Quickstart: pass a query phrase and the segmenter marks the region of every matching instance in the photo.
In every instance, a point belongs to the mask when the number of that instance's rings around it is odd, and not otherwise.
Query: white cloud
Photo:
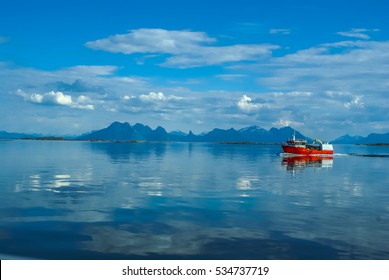
[[[227,81],[238,80],[246,77],[248,75],[242,74],[219,74],[221,75],[217,75],[216,77]]]
[[[301,127],[305,124],[303,122],[299,122],[289,119],[278,119],[277,121],[272,124],[277,127],[282,127],[291,126],[295,128],[300,127]]]
[[[324,92],[328,91],[341,92],[353,92],[361,94],[370,91],[370,94],[387,92],[388,87],[387,80],[387,74],[389,71],[389,54],[387,50],[389,47],[389,41],[344,41],[333,43],[323,44],[316,46],[277,58],[271,59],[268,75],[270,76],[258,79],[261,84],[274,89],[279,89],[289,91],[310,91],[315,92],[320,91]]]
[[[155,93],[156,92],[151,92],[147,95],[141,95],[140,94],[139,99],[145,102],[159,102],[172,101],[170,100],[176,101],[181,100],[184,98],[178,96],[170,95],[167,96],[161,92]]]
[[[347,37],[351,37],[361,39],[370,39],[370,36],[365,33],[376,32],[380,30],[378,29],[373,29],[357,28],[353,28],[351,29],[352,30],[339,32],[336,34]]]
[[[4,63],[0,63],[0,89],[4,92],[10,92],[17,93],[19,89],[28,89],[29,95],[33,92],[40,94],[32,98],[23,95],[23,97],[31,102],[36,101],[35,103],[48,92],[60,92],[73,98],[73,107],[77,107],[88,109],[107,102],[107,105],[121,99],[122,96],[127,94],[130,87],[132,92],[146,92],[150,91],[151,87],[147,78],[130,76],[117,76],[114,73],[118,67],[109,65],[103,66],[85,66],[83,65],[60,69],[53,71],[46,71],[30,68],[24,68]],[[90,98],[90,103],[83,101],[86,97]],[[52,101],[51,104],[62,105],[57,102]],[[81,100],[76,100],[81,94]],[[49,96],[45,96],[45,100],[49,99]]]
[[[300,91],[293,91],[289,92],[275,92],[271,94],[275,97],[287,96],[285,97],[295,97],[293,98],[301,97],[308,97],[312,96],[312,92]]]
[[[116,84],[121,86],[125,83],[140,84],[144,82],[144,79],[139,79],[128,77],[121,77],[113,76],[118,67],[110,65],[101,66],[97,65],[81,65],[59,69],[54,71],[47,71],[31,68],[27,68],[19,67],[10,63],[0,63],[0,77],[2,87],[6,87],[15,91],[19,88],[24,88],[24,85],[29,88],[37,88],[40,93],[44,87],[44,91],[55,90],[66,92],[69,91],[100,90],[108,84],[114,88]],[[49,84],[53,84],[55,87],[45,87]],[[83,84],[80,84],[76,81],[82,81]],[[67,89],[61,89],[61,86],[65,88]]]
[[[252,100],[249,96],[245,95],[244,94],[236,104],[239,109],[240,110],[245,113],[250,113],[259,111],[260,109],[265,107],[267,105],[257,103],[253,103],[251,102]]]
[[[103,76],[112,75],[118,68],[117,66],[107,65],[103,66],[95,65],[78,65],[80,66],[75,66],[63,69],[63,70],[58,71],[60,74],[67,75],[83,77],[99,76]]]
[[[121,97],[123,98],[121,99],[128,100],[133,99],[137,97],[133,96],[125,95]]]
[[[71,96],[58,91],[57,92],[53,91],[48,92],[43,94],[37,93],[28,94],[20,89],[17,92],[17,94],[24,97],[26,101],[39,104],[46,105],[56,105],[65,106],[73,108],[90,110],[94,110],[94,106],[87,103],[91,103],[90,98],[82,95],[78,97],[76,101],[73,101]]]
[[[209,65],[216,65],[228,62],[253,61],[261,60],[259,59],[270,55],[272,50],[278,48],[274,45],[266,44],[260,45],[238,45],[228,46],[206,47],[200,47],[194,52],[185,52],[168,58],[161,66],[182,68],[206,66]]]
[[[269,33],[272,34],[280,34],[287,35],[291,33],[291,30],[289,29],[273,28],[269,30]]]
[[[356,108],[364,108],[364,103],[362,102],[362,98],[361,96],[357,96],[350,101],[349,102],[345,102],[344,105],[347,109]]]
[[[135,30],[131,30],[126,34],[121,34],[113,35],[103,39],[87,42],[85,46],[94,49],[127,54],[140,53],[153,53],[178,54],[187,51],[189,52],[203,43],[210,43],[215,41],[215,39],[208,37],[204,32],[194,32],[185,30],[179,31],[172,31],[161,29],[139,29]]]
[[[187,98],[186,98],[171,94],[167,95],[161,92],[149,92],[148,94],[132,95],[124,95],[120,97],[120,99],[110,102],[111,106],[106,109],[110,110],[113,108],[119,112],[132,114],[136,113],[142,115],[147,115],[147,117],[158,116],[159,121],[162,117],[166,119],[166,116],[170,116],[180,114],[185,108],[190,109],[195,105],[189,102]]]
[[[216,43],[216,39],[209,37],[205,32],[196,32],[185,30],[175,31],[177,30],[151,29],[138,29],[136,30],[131,30],[126,34],[118,34],[99,40],[87,42],[86,46],[93,49],[117,53],[132,54],[136,53],[149,54],[166,54],[171,56],[160,66],[183,68],[196,67],[200,66],[222,64],[228,62],[246,61],[258,60],[262,57],[270,55],[272,50],[277,49],[279,46],[268,44],[255,45],[257,44],[246,45],[216,46],[210,46],[211,43]]]
[[[302,96],[307,97],[308,97],[312,96],[312,92],[298,91],[291,91],[293,92],[289,92],[288,95],[294,97]]]
[[[43,99],[43,95],[34,93],[29,96],[29,101],[33,102],[34,103],[42,103]],[[26,99],[28,99],[27,97]]]

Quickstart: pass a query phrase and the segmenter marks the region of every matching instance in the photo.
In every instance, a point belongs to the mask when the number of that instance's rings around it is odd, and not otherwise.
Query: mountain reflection
[[[152,156],[161,157],[166,153],[166,143],[155,143],[149,142],[141,143],[133,142],[135,143],[127,142],[99,142],[97,143],[91,143],[90,147],[92,150],[104,152],[106,154],[115,162],[125,161],[132,158],[139,159],[146,159]]]
[[[317,168],[332,168],[333,164],[333,157],[331,156],[285,156],[282,160],[282,165],[286,166],[286,170],[289,171],[304,170],[304,169],[312,167]]]

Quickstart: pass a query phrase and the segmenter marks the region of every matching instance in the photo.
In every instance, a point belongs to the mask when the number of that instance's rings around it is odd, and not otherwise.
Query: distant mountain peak
[[[125,126],[127,127],[131,125],[127,122],[123,122],[123,123],[116,121],[112,123],[107,127],[120,127]]]
[[[185,136],[189,135],[188,134],[182,131],[178,130],[176,130],[169,132],[170,135]]]
[[[332,141],[333,144],[356,144],[364,137],[360,136],[351,136],[348,134],[346,134]]]
[[[238,130],[241,132],[245,132],[252,131],[250,132],[261,130],[265,130],[259,126],[255,125],[247,127],[245,127]]]

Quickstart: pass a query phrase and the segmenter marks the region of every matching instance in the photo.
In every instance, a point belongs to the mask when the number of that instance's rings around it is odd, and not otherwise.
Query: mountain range
[[[43,135],[35,134],[17,133],[12,132],[0,131],[0,139],[14,139],[31,138],[37,138],[42,136]]]
[[[105,128],[87,133],[80,136],[72,137],[70,139],[79,140],[91,140],[128,141],[134,140],[147,141],[169,141],[192,142],[252,142],[275,143],[280,143],[291,137],[294,132],[297,139],[305,139],[312,142],[312,139],[306,136],[289,126],[278,128],[272,128],[268,130],[262,128],[258,126],[250,126],[237,130],[233,128],[227,129],[222,129],[216,128],[211,131],[197,135],[191,132],[187,133],[177,131],[167,132],[163,127],[159,126],[155,129],[151,129],[149,126],[138,123],[131,125],[127,122],[115,122]],[[389,133],[381,134],[372,133],[366,137],[345,135],[330,142],[334,144],[366,144],[389,143]],[[38,138],[43,136],[36,134],[12,133],[3,131],[0,131],[0,139]]]
[[[376,144],[389,143],[389,133],[380,134],[374,133],[372,133],[365,137],[359,136],[351,136],[347,134],[336,139],[331,142],[334,144]]]
[[[278,143],[283,142],[292,135],[294,129],[288,126],[279,129],[275,128],[268,130],[255,126],[246,127],[239,130],[232,128],[226,130],[222,129],[216,128],[209,132],[198,135],[193,134],[191,131],[187,134],[182,132],[175,131],[168,133],[163,127],[159,126],[154,130],[149,127],[149,126],[138,123],[132,126],[128,123],[115,122],[103,129],[91,132],[83,135],[77,138],[79,140],[108,140],[119,141],[134,140],[157,141],[171,141],[194,142],[255,142]],[[296,137],[310,140],[309,138],[296,131]]]

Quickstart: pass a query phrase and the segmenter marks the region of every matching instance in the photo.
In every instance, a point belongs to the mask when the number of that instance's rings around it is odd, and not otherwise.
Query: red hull
[[[295,156],[291,155],[293,156],[287,156],[283,158],[283,162],[286,163],[300,163],[320,162],[324,160],[333,160],[333,156],[331,155],[323,155],[325,156],[319,155],[313,155],[309,156],[303,155]]]
[[[309,149],[302,147],[297,147],[285,145],[282,145],[283,151],[286,153],[294,154],[309,155],[324,155],[333,154],[333,150],[321,150]]]

